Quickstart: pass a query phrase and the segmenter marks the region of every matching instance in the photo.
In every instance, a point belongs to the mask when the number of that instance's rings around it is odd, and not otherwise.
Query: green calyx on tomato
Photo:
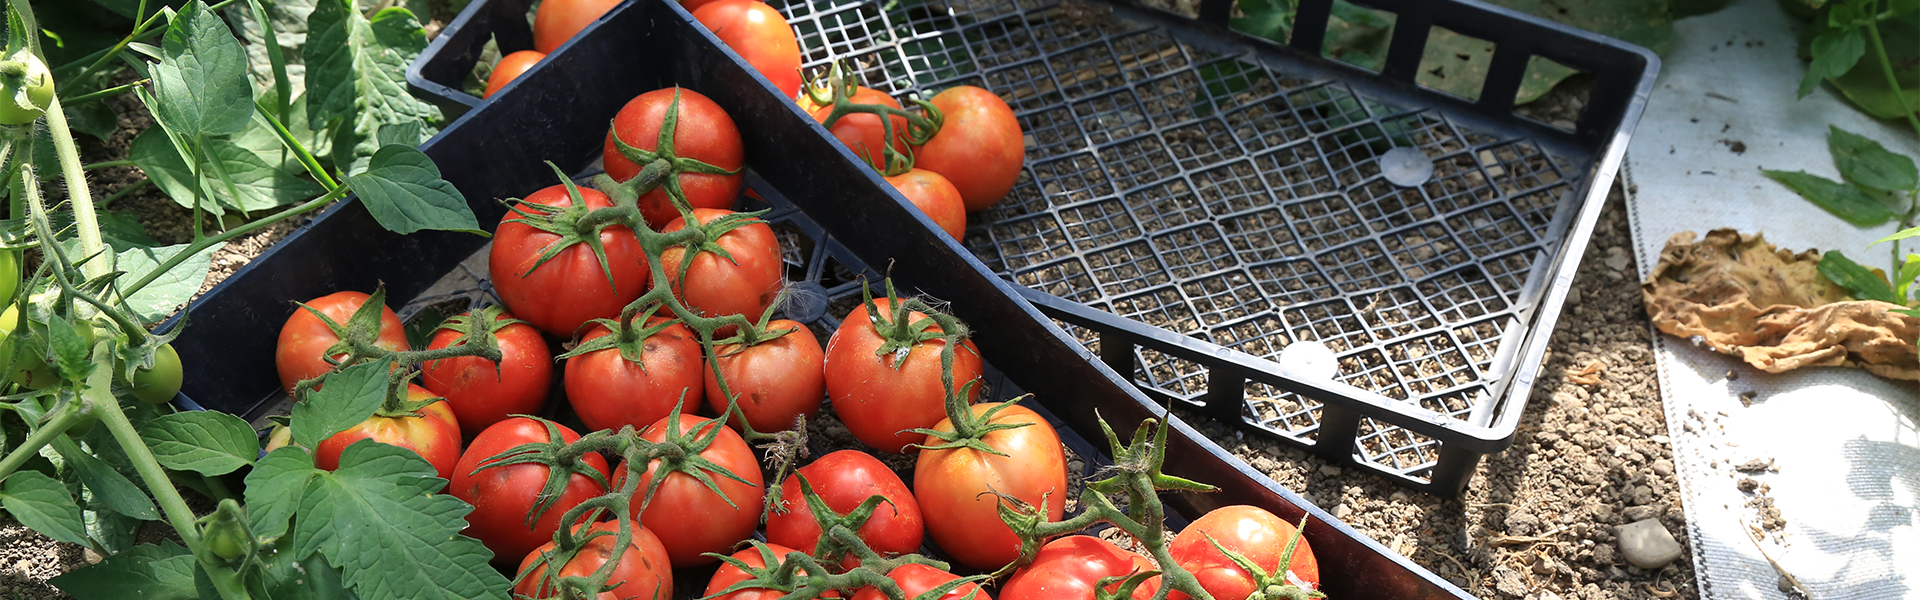
[[[617,288],[613,271],[609,264],[601,233],[604,229],[636,220],[632,202],[594,209],[581,194],[580,189],[555,165],[549,161],[549,165],[561,181],[571,201],[570,205],[564,208],[535,203],[519,202],[509,204],[509,209],[518,216],[502,223],[517,223],[559,237],[546,246],[538,260],[519,276],[525,278],[544,265],[575,245],[585,244],[592,250],[607,281],[610,288]]]
[[[42,116],[46,108],[50,106],[54,96],[54,82],[51,72],[42,60],[25,48],[20,48],[0,61],[0,124],[19,125],[30,123]]]
[[[248,528],[245,517],[239,504],[231,498],[221,500],[212,514],[203,519],[202,541],[213,554],[221,559],[231,562],[244,558],[255,550],[257,543]]]
[[[325,361],[336,369],[389,355],[395,351],[380,344],[392,328],[384,321],[391,310],[385,306],[384,286],[380,286],[363,301],[343,325],[327,315],[322,309],[305,303],[296,303],[300,309],[319,320],[337,339],[320,354]],[[319,383],[324,374],[309,379],[298,381],[289,392],[297,399]],[[326,300],[333,295],[316,300]],[[283,330],[283,345],[286,337]],[[404,336],[399,340],[404,343]],[[398,350],[405,350],[404,345]]]
[[[836,60],[827,73],[802,85],[802,100],[814,107],[816,120],[845,141],[836,126],[851,115],[866,114],[867,127],[878,124],[880,136],[867,135],[870,139],[853,150],[886,176],[902,175],[912,169],[914,163],[910,148],[925,144],[938,133],[944,120],[940,110],[931,103],[916,97],[908,99],[923,111],[918,114],[903,108],[889,98],[877,98],[880,102],[855,102],[854,96],[869,95],[859,85],[858,75]],[[880,157],[873,156],[874,146],[879,146]]]
[[[1252,577],[1255,590],[1247,600],[1304,600],[1312,598],[1325,598],[1326,594],[1292,578],[1289,567],[1293,564],[1295,552],[1299,550],[1305,527],[1312,516],[1303,515],[1281,553],[1276,568],[1269,572],[1244,555],[1224,546],[1210,534],[1203,534],[1211,546]]]
[[[879,556],[855,535],[845,535],[857,531],[872,518],[875,511],[880,505],[893,503],[885,496],[877,494],[870,496],[844,515],[834,511],[814,489],[809,480],[804,474],[796,473],[802,496],[822,533],[809,555],[830,564],[849,556],[861,559],[875,558]]]
[[[545,426],[549,442],[530,442],[512,448],[481,461],[473,473],[520,464],[538,464],[548,467],[548,477],[533,506],[526,516],[526,525],[532,528],[567,489],[573,475],[578,474],[589,478],[603,489],[608,487],[609,482],[605,472],[591,464],[585,457],[592,455],[597,459],[596,449],[588,445],[567,443],[558,424],[548,420],[532,418]],[[603,431],[591,433],[576,439],[603,438],[611,434]]]
[[[619,128],[611,128],[609,139],[617,155],[640,167],[638,174],[622,182],[604,173],[594,178],[595,186],[614,200],[615,207],[637,206],[641,197],[657,189],[663,189],[682,216],[691,219],[691,205],[682,187],[681,176],[687,174],[733,177],[739,175],[744,167],[729,169],[685,156],[675,142],[682,106],[682,89],[676,86],[661,122],[654,151],[631,145],[616,134]]]
[[[177,353],[170,343],[162,343],[151,353],[151,364],[136,366],[131,379],[131,393],[136,399],[149,404],[163,404],[171,401],[179,392],[183,384],[183,366]]]

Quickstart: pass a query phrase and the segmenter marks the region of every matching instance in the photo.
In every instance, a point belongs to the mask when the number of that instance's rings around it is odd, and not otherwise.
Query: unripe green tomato
[[[267,441],[263,447],[264,451],[269,453],[279,448],[287,446],[291,444],[291,428],[282,424],[276,424],[270,430]]]
[[[18,326],[19,312],[16,306],[8,305],[4,312],[0,312],[0,369],[6,369],[9,373],[12,369],[15,341],[14,334]]]
[[[21,72],[15,76],[0,72],[0,124],[15,125],[30,123],[42,116],[54,97],[54,84],[52,74],[44,62],[30,52],[23,50],[0,62],[17,62],[21,64]]]
[[[88,434],[99,421],[99,417],[95,414],[89,413],[68,427],[64,434],[73,438],[79,438]]]
[[[18,253],[14,251],[0,251],[0,305],[11,304],[18,289],[21,279]]]
[[[180,390],[183,382],[183,368],[177,353],[170,344],[165,344],[154,355],[154,364],[151,369],[138,369],[132,382],[132,395],[141,401],[150,404],[163,404],[171,401]]]
[[[59,383],[62,379],[53,372],[43,356],[31,354],[17,355],[17,361],[11,361],[9,376],[14,383],[33,389],[42,389]],[[86,347],[91,348],[95,340],[95,330],[89,322],[82,320],[71,323]],[[0,312],[0,323],[10,318],[17,321],[18,305],[7,307],[5,314]]]

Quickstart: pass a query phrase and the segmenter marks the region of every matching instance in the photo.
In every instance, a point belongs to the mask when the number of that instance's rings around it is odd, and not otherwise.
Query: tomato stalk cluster
[[[931,103],[916,96],[908,99],[919,108],[918,112],[882,104],[853,102],[851,98],[860,85],[857,74],[846,69],[841,61],[836,61],[821,75],[808,81],[802,88],[803,97],[814,104],[831,110],[821,122],[822,126],[830,130],[842,119],[852,114],[870,114],[879,119],[884,133],[881,162],[875,163],[872,156],[861,153],[868,164],[883,165],[882,173],[888,177],[900,175],[912,170],[914,163],[911,147],[924,145],[938,133],[944,124],[944,117],[941,111]],[[896,132],[895,118],[906,120],[906,131]],[[905,151],[895,148],[895,140],[905,140],[910,146]]]
[[[389,372],[385,399],[376,414],[382,416],[416,416],[425,405],[445,400],[437,398],[417,402],[407,400],[407,382],[415,373],[414,367],[431,361],[461,357],[479,357],[497,364],[503,356],[493,333],[510,321],[495,323],[492,318],[497,312],[489,313],[487,319],[460,322],[455,325],[462,333],[458,341],[446,348],[423,350],[389,350],[378,345],[385,302],[384,287],[375,290],[343,326],[322,311],[301,302],[298,307],[316,317],[330,329],[339,340],[325,351],[325,360],[336,368],[385,359],[390,360],[394,367]],[[293,398],[302,399],[320,385],[329,373],[299,381],[292,390]]]

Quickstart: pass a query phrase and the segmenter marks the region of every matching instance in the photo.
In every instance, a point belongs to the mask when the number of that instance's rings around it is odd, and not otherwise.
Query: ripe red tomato
[[[1208,536],[1225,548],[1240,554],[1268,573],[1274,573],[1280,566],[1280,558],[1288,541],[1295,535],[1296,527],[1265,510],[1255,506],[1237,505],[1215,509],[1190,524],[1175,537],[1169,548],[1171,556],[1196,577],[1203,588],[1218,600],[1244,600],[1257,590],[1253,575],[1242,569],[1208,542]],[[1289,564],[1284,580],[1309,590],[1318,589],[1320,581],[1317,561],[1307,541],[1302,537]],[[1187,598],[1185,594],[1174,592],[1169,598]]]
[[[801,56],[797,38],[783,15],[760,0],[705,0],[696,7],[690,1],[687,6],[693,17],[704,25],[746,62],[765,77],[786,97],[795,97],[801,85]]]
[[[885,177],[886,181],[898,190],[917,208],[930,217],[940,229],[956,240],[963,239],[966,226],[966,205],[957,189],[941,174],[921,168],[914,168],[900,175]]]
[[[1024,160],[1024,135],[1014,114],[1005,102],[992,92],[973,86],[955,86],[937,94],[929,100],[944,116],[944,125],[928,142],[915,150],[916,166],[945,175],[960,193],[969,211],[983,210],[1002,199],[1011,189],[1019,177]]]
[[[618,600],[634,598],[663,598],[671,595],[673,588],[673,575],[665,549],[653,533],[634,523],[629,545],[620,555],[608,582],[613,587],[596,595],[596,600]],[[609,534],[590,539],[569,561],[560,567],[554,578],[569,577],[589,577],[605,563],[612,560],[620,524],[616,521],[594,523],[590,530]],[[514,588],[515,596],[540,599],[561,598],[559,591],[545,579],[549,564],[536,564],[543,553],[552,552],[556,546],[552,541],[527,554],[516,572],[523,574]]]
[[[755,456],[741,436],[714,420],[690,415],[678,416],[680,433],[692,437],[702,436],[717,427],[721,429],[710,445],[698,455],[746,481],[737,481],[717,473],[708,474],[725,497],[717,496],[693,476],[677,471],[668,474],[643,512],[636,515],[641,523],[661,537],[675,569],[708,564],[716,560],[701,554],[723,552],[752,535],[758,524],[764,496],[764,480]],[[643,438],[656,443],[664,440],[671,416],[649,426],[640,432]],[[656,459],[647,466],[636,489],[645,491],[662,462]],[[622,468],[616,475],[614,486],[620,488],[629,469]]]
[[[811,331],[803,324],[788,320],[775,320],[768,323],[771,331],[792,328],[786,335],[748,347],[737,344],[719,345],[714,350],[716,361],[748,424],[757,432],[771,432],[792,428],[796,417],[816,415],[825,395],[822,349]],[[707,402],[716,416],[727,410],[727,401],[720,391],[712,368],[702,369]],[[737,419],[728,421],[736,430],[740,428]]]
[[[867,113],[852,113],[843,116],[830,128],[830,132],[858,156],[863,156],[877,169],[885,170],[884,146],[887,142],[886,132],[878,115]],[[878,104],[897,109],[901,108],[900,103],[885,93],[867,87],[858,87],[849,97],[850,101],[857,104]],[[904,153],[907,149],[907,118],[899,116],[889,118],[892,124],[894,149]],[[812,115],[817,122],[824,124],[832,111],[832,107],[823,107],[813,111]]]
[[[724,595],[716,596],[715,594],[750,578],[745,571],[731,564],[723,562],[717,569],[702,595],[707,600],[777,600],[784,597],[787,592],[764,588],[746,588]],[[746,547],[734,553],[730,557],[743,561],[752,568],[761,569],[767,566],[766,559],[757,547]],[[784,563],[784,558],[797,550],[777,544],[765,544],[775,558],[775,566]],[[840,598],[838,592],[828,591],[821,598]],[[806,573],[805,569],[798,571],[802,574]]]
[[[604,146],[603,156],[606,173],[615,180],[625,182],[637,176],[646,165],[636,164],[620,153],[613,140],[615,134],[630,147],[658,152],[659,136],[667,110],[678,92],[680,105],[673,135],[673,151],[678,158],[697,160],[735,173],[731,175],[684,173],[678,175],[680,186],[691,208],[731,208],[744,186],[744,148],[740,133],[731,117],[709,98],[695,91],[678,88],[668,88],[643,93],[627,103],[616,115]],[[649,226],[657,229],[681,216],[663,186],[640,196],[639,206]]]
[[[829,395],[840,419],[860,441],[881,451],[900,453],[909,445],[924,441],[924,436],[909,430],[929,427],[945,417],[945,390],[942,385],[941,351],[946,342],[935,340],[915,345],[904,358],[892,354],[884,360],[874,353],[885,341],[874,329],[874,319],[890,323],[891,303],[886,297],[874,299],[880,314],[870,317],[864,304],[852,310],[829,341],[824,357],[824,374]],[[956,350],[953,365],[954,391],[982,375],[982,360],[973,342],[966,341]],[[908,323],[927,318],[925,314],[915,311],[909,313]],[[967,401],[977,399],[979,390],[976,385]],[[936,325],[927,330],[941,331]]]
[[[587,427],[594,429],[617,429],[627,424],[642,429],[662,419],[679,403],[683,413],[694,413],[700,405],[703,391],[702,374],[706,370],[697,338],[682,324],[675,322],[641,341],[640,364],[627,361],[616,346],[567,358],[564,382],[569,404]],[[616,333],[604,325],[596,324],[583,338],[583,343]],[[646,321],[648,328],[665,322],[667,318],[653,317]]]
[[[524,50],[511,53],[503,57],[497,62],[489,76],[482,98],[489,98],[500,89],[529,69],[545,57],[547,53],[531,50]]]
[[[607,226],[599,234],[606,258],[606,271],[590,246],[582,242],[569,246],[544,264],[539,261],[548,247],[562,238],[514,220],[521,217],[511,211],[501,219],[489,253],[489,273],[496,292],[511,312],[546,333],[565,338],[573,336],[582,324],[594,318],[616,318],[624,307],[646,291],[652,280],[645,256],[631,229],[621,225]],[[521,201],[521,205],[536,204],[565,208],[573,204],[564,186],[558,185],[539,190]],[[610,198],[596,189],[578,188],[585,205],[596,209],[611,206]],[[612,288],[606,273],[612,273]]]
[[[906,564],[887,573],[900,587],[906,598],[916,598],[934,588],[960,578],[952,573],[921,564]],[[970,582],[961,585],[940,596],[937,600],[961,600],[965,598],[971,598],[975,600],[993,600],[993,597],[983,590],[975,583]],[[861,588],[854,596],[852,600],[884,600],[888,597],[876,587]]]
[[[511,322],[493,332],[503,360],[497,363],[478,357],[461,357],[425,362],[422,368],[424,387],[447,399],[447,403],[465,431],[481,431],[513,414],[531,414],[539,411],[546,401],[553,374],[552,355],[541,333],[530,325],[520,322]],[[459,331],[444,327],[435,331],[428,346],[429,350],[450,347],[462,337]],[[514,321],[513,314],[501,311],[494,322]],[[468,319],[480,319],[481,310],[467,312]]]
[[[618,4],[621,0],[544,0],[537,10],[534,22],[534,42],[535,50],[542,53],[551,53],[594,21]]]
[[[275,357],[277,370],[284,389],[290,394],[298,382],[328,373],[334,367],[326,361],[330,347],[341,340],[326,323],[307,309],[296,307],[283,326],[278,338]],[[344,328],[354,313],[371,297],[367,294],[353,291],[341,291],[305,303]],[[405,351],[408,346],[403,326],[393,310],[383,307],[380,329],[375,345],[391,351]],[[336,360],[346,359],[346,352],[337,352],[331,355]]]
[[[766,535],[769,542],[802,549],[811,555],[823,531],[804,498],[799,478],[805,477],[809,485],[834,512],[845,515],[874,495],[887,498],[856,531],[870,548],[884,556],[917,552],[924,536],[924,522],[918,503],[899,476],[873,456],[856,450],[841,450],[826,455],[799,469],[782,483],[780,505],[786,512],[775,511],[768,517]],[[848,556],[841,564],[848,569],[858,565],[857,558]]]
[[[1035,412],[1017,404],[997,412],[990,422],[1032,425],[990,432],[981,441],[1005,456],[999,456],[970,449],[922,450],[916,462],[914,492],[924,512],[937,517],[928,520],[928,532],[937,544],[961,563],[982,570],[994,570],[1013,561],[1019,554],[1020,539],[998,518],[999,498],[989,491],[1007,494],[1037,507],[1045,500],[1048,521],[1062,519],[1067,490],[1064,452],[1056,430]],[[983,403],[970,407],[977,417],[1000,403]],[[944,418],[932,429],[953,432],[952,423]],[[929,435],[922,443],[933,446],[941,441]]]
[[[451,480],[454,467],[461,454],[461,429],[448,403],[443,401],[428,405],[421,410],[419,416],[386,417],[375,414],[359,424],[335,434],[318,444],[314,451],[315,467],[330,471],[337,469],[341,453],[354,442],[366,439],[411,450],[432,464],[440,478]],[[434,397],[433,393],[417,385],[408,384],[408,400],[419,401]]]
[[[756,322],[777,296],[783,283],[783,268],[780,245],[767,223],[752,223],[728,231],[713,241],[726,250],[731,260],[710,252],[698,253],[683,274],[680,270],[687,250],[681,246],[670,247],[661,253],[661,262],[665,266],[669,282],[676,295],[692,310],[709,317],[741,314]],[[725,209],[695,208],[693,215],[700,223],[705,224],[735,213]],[[675,218],[662,232],[680,231],[688,227],[685,218]]]
[[[1084,535],[1073,535],[1051,541],[1042,546],[1032,563],[1016,571],[1000,588],[1000,599],[1008,600],[1094,600],[1096,587],[1101,579],[1112,577],[1127,577],[1134,573],[1158,570],[1157,566],[1145,556],[1124,550],[1101,538]],[[1160,585],[1156,576],[1138,586],[1130,596],[1136,600],[1148,600]],[[1104,590],[1110,593],[1118,589],[1118,581]]]
[[[494,553],[494,562],[508,564],[552,539],[564,513],[586,500],[605,494],[607,489],[588,475],[573,473],[560,495],[530,527],[527,518],[549,476],[549,466],[533,463],[516,464],[479,470],[482,462],[522,444],[551,442],[545,421],[524,417],[516,417],[499,422],[483,431],[472,441],[456,466],[447,493],[473,506],[474,510],[466,516],[468,526],[464,533],[479,540]],[[580,459],[589,467],[606,475],[607,463],[598,453],[588,453]],[[579,435],[567,427],[556,425],[564,443],[579,440]]]

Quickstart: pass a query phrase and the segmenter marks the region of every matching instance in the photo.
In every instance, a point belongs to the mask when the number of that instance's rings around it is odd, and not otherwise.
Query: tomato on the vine
[[[298,382],[324,375],[334,368],[327,360],[329,349],[342,339],[325,322],[312,313],[316,310],[344,329],[352,316],[371,296],[357,291],[341,291],[309,301],[305,308],[296,307],[281,329],[276,346],[275,362],[283,387],[290,395]],[[376,346],[391,351],[407,351],[407,341],[403,327],[395,312],[383,306]],[[331,357],[337,361],[346,358],[346,352],[335,352]]]
[[[930,101],[943,115],[944,123],[937,134],[915,150],[916,167],[939,173],[947,178],[959,192],[969,211],[983,210],[1002,199],[1018,180],[1025,157],[1024,135],[1014,114],[1005,102],[992,92],[973,86],[957,86],[937,93]]]
[[[600,481],[577,470],[570,474],[567,484],[558,497],[530,525],[529,513],[539,501],[551,469],[545,464],[527,463],[491,467],[481,470],[482,462],[520,445],[553,442],[547,428],[549,422],[525,417],[515,417],[497,423],[476,436],[457,463],[447,493],[473,506],[474,510],[466,516],[468,526],[464,533],[479,540],[494,553],[494,561],[508,564],[552,539],[565,513],[582,502],[607,493],[603,484],[608,470],[606,460],[597,453],[587,453],[578,459],[584,468],[599,472]],[[563,443],[576,442],[580,436],[569,428],[555,424]]]
[[[495,93],[546,57],[546,53],[532,50],[524,50],[511,53],[501,58],[495,65],[489,76],[482,98],[489,98]]]
[[[637,164],[620,151],[614,136],[630,147],[649,152],[659,152],[660,135],[669,108],[678,93],[679,105],[672,135],[672,152],[678,159],[691,159],[733,173],[721,174],[677,171],[678,184],[690,208],[731,208],[744,187],[744,144],[737,126],[728,114],[709,98],[695,91],[679,88],[668,88],[644,93],[627,102],[615,116],[604,145],[603,160],[606,174],[616,181],[626,182],[640,174],[646,165]],[[639,196],[638,205],[647,224],[657,229],[681,216],[663,185]]]
[[[544,54],[551,53],[615,6],[619,4],[620,0],[544,0],[536,11],[533,30],[534,50]]]
[[[800,478],[805,477],[809,486],[833,512],[845,516],[875,495],[886,498],[857,529],[858,536],[875,552],[887,556],[916,552],[921,545],[925,525],[919,505],[906,485],[891,469],[869,454],[856,450],[841,450],[826,455],[799,469],[782,483],[779,504],[767,519],[766,536],[769,542],[799,548],[812,555],[822,533],[821,526],[804,498]],[[857,566],[858,558],[849,556],[841,562],[843,569]]]
[[[643,511],[638,500],[645,492],[638,492],[633,507],[640,522],[659,536],[675,568],[704,565],[716,560],[701,554],[722,552],[751,536],[759,522],[764,491],[764,480],[755,455],[740,435],[715,420],[689,415],[669,416],[641,430],[641,437],[657,444],[665,439],[676,418],[679,436],[701,438],[718,429],[710,445],[698,453],[698,457],[740,478],[736,480],[717,472],[706,473],[722,495],[717,495],[696,477],[677,469],[668,473]],[[657,458],[639,472],[638,490],[646,490],[665,460]],[[629,470],[639,470],[630,465],[617,471],[614,483],[616,490],[622,486]]]
[[[723,562],[714,573],[701,597],[707,600],[777,600],[785,596],[787,592],[764,588],[745,588],[723,595],[715,595],[750,578],[747,572],[732,564]],[[751,546],[732,553],[731,558],[742,561],[752,568],[759,569],[767,567],[768,563],[759,548]],[[769,543],[765,545],[775,559],[774,565],[784,564],[785,558],[797,550],[777,544]],[[839,593],[830,591],[821,598],[839,598]],[[799,570],[802,575],[806,570]]]
[[[765,77],[786,97],[795,97],[801,86],[801,54],[797,38],[782,14],[759,0],[703,0],[698,7],[687,5],[693,17],[704,25],[746,62]]]
[[[585,425],[593,430],[616,429],[626,425],[643,428],[661,420],[679,404],[682,413],[694,413],[701,404],[705,367],[698,339],[682,324],[676,321],[637,341],[639,363],[628,361],[617,346],[594,350],[567,358],[563,379],[569,404]],[[582,346],[603,337],[620,335],[605,325],[596,323],[582,339]],[[662,317],[652,317],[645,320],[645,328],[659,327],[670,320]],[[636,334],[642,333],[644,328],[636,327]]]
[[[385,416],[376,413],[360,423],[323,440],[313,449],[316,468],[331,471],[337,469],[342,452],[356,441],[367,439],[411,450],[431,464],[440,478],[451,480],[454,468],[461,456],[461,429],[448,402],[442,401],[427,405],[419,411],[419,415]],[[407,400],[421,401],[436,397],[433,393],[417,385],[408,384]]]
[[[1046,521],[1057,521],[1063,517],[1067,490],[1065,454],[1057,431],[1036,413],[1024,406],[984,403],[971,406],[972,416],[980,418],[994,408],[1004,406],[990,417],[990,424],[1021,424],[1025,426],[987,432],[980,442],[1004,455],[997,455],[966,448],[921,450],[915,468],[914,494],[924,512],[937,517],[928,520],[928,532],[935,542],[962,564],[991,571],[1012,562],[1019,554],[1020,540],[998,516],[999,492],[1037,507],[1046,504]],[[943,419],[931,429],[944,432],[955,431],[951,420]],[[939,438],[929,435],[921,443],[930,447],[943,443]]]
[[[591,319],[616,317],[630,303],[645,292],[652,281],[646,258],[633,232],[624,225],[610,225],[599,231],[597,237],[606,257],[605,270],[593,249],[583,240],[592,236],[577,233],[571,240],[520,221],[524,217],[511,211],[500,220],[489,254],[489,275],[496,292],[512,313],[544,332],[564,338],[574,336],[578,328]],[[558,208],[574,206],[571,197],[563,184],[536,191],[521,201],[522,210],[533,211],[525,205],[542,205]],[[587,207],[597,209],[611,206],[610,198],[596,189],[577,188]],[[571,244],[543,263],[542,258],[553,244]]]
[[[607,581],[611,588],[596,595],[596,600],[619,600],[639,598],[665,598],[671,595],[673,588],[673,573],[664,547],[653,533],[634,523],[628,546],[618,557],[618,563]],[[619,526],[618,521],[605,521],[591,525],[590,531],[606,533],[591,539],[551,577],[554,581],[566,577],[589,577],[606,563],[615,559],[614,552]],[[514,588],[515,596],[545,600],[561,598],[560,593],[548,580],[549,562],[542,562],[542,555],[554,551],[557,545],[550,541],[526,555],[517,571],[521,575]]]
[[[959,192],[947,178],[938,173],[922,168],[913,168],[903,174],[885,177],[887,181],[947,234],[957,240],[964,239],[967,218],[966,213],[967,207]]]
[[[154,362],[151,367],[137,367],[131,383],[130,393],[137,399],[148,404],[164,404],[173,400],[183,386],[183,366],[175,349],[168,343],[160,346],[153,356]]]
[[[952,573],[921,564],[911,563],[894,569],[886,574],[890,578],[900,587],[906,598],[916,598],[941,585],[960,578]],[[937,600],[993,600],[993,596],[984,591],[977,583],[969,582],[960,585],[939,596]],[[877,588],[868,587],[860,589],[851,600],[887,600],[887,596]]]
[[[1307,590],[1317,590],[1320,583],[1318,563],[1306,539],[1301,538],[1284,574],[1279,573],[1280,560],[1288,542],[1296,535],[1297,527],[1264,509],[1243,504],[1214,509],[1191,523],[1174,538],[1169,547],[1170,554],[1181,566],[1193,574],[1204,589],[1218,600],[1244,600],[1261,588],[1257,577],[1239,566],[1210,542],[1209,537],[1221,547],[1242,555],[1268,574],[1279,576],[1271,583],[1297,586]],[[1169,598],[1187,598],[1185,594],[1174,592]]]
[[[480,357],[468,356],[428,361],[422,365],[423,387],[446,399],[464,431],[480,431],[514,414],[531,414],[539,411],[546,401],[553,374],[552,355],[539,331],[504,310],[473,310],[450,320],[434,332],[428,346],[429,351],[451,347],[462,338],[462,326],[490,326],[502,359],[497,363]],[[489,312],[495,315],[490,323],[475,323]]]
[[[877,114],[860,112],[845,114],[828,129],[833,136],[853,151],[855,155],[865,157],[868,163],[881,170],[886,170],[885,147],[889,139],[882,121]],[[847,98],[851,103],[880,105],[896,109],[903,108],[899,102],[884,92],[865,87],[859,87]],[[888,119],[892,127],[892,145],[897,152],[905,153],[908,148],[908,121],[904,116],[894,115]],[[833,111],[832,105],[814,109],[812,115],[817,122],[824,124]]]
[[[875,328],[876,320],[891,328],[892,301],[886,297],[873,299],[879,314],[870,316],[864,303],[851,311],[829,341],[824,356],[824,377],[835,411],[849,430],[862,442],[881,451],[899,453],[925,437],[910,430],[930,427],[945,417],[946,388],[942,385],[941,352],[947,342],[937,339],[916,343],[906,353],[875,354],[887,342]],[[956,392],[983,373],[983,362],[972,341],[964,341],[954,352],[952,389]],[[909,311],[907,321],[912,324],[929,317],[919,311]],[[980,389],[974,385],[967,401],[977,398]],[[937,325],[929,325],[928,331],[942,331]]]
[[[673,292],[688,308],[704,316],[744,315],[750,320],[757,320],[773,302],[779,293],[784,279],[780,245],[771,228],[762,221],[730,229],[711,242],[726,251],[727,257],[711,251],[698,251],[682,273],[687,250],[683,245],[665,248],[660,257]],[[725,209],[695,208],[692,215],[703,225],[737,213]],[[686,218],[675,219],[663,229],[664,234],[688,228]]]
[[[21,64],[19,73],[0,73],[0,125],[19,125],[33,122],[42,116],[51,103],[55,94],[54,79],[47,65],[32,52],[23,49],[6,58]]]
[[[1110,577],[1125,578],[1137,573],[1159,570],[1157,566],[1145,556],[1124,550],[1104,539],[1086,535],[1073,535],[1049,541],[1040,548],[1033,562],[1017,570],[1000,587],[1000,600],[1094,600],[1096,588],[1101,580]],[[1130,597],[1136,600],[1149,600],[1157,589],[1159,580],[1156,576],[1136,587]],[[1118,580],[1104,589],[1109,593],[1115,592],[1120,585]]]
[[[789,320],[773,320],[767,325],[770,332],[791,329],[787,334],[749,346],[738,344],[717,345],[714,349],[715,360],[748,425],[758,432],[770,432],[793,428],[796,417],[812,417],[818,412],[825,394],[825,380],[823,370],[823,351],[813,333],[803,324]],[[712,368],[702,369],[705,385],[705,398],[714,415],[724,414],[727,409],[727,400],[722,394]],[[738,421],[730,417],[729,425],[740,430]]]

